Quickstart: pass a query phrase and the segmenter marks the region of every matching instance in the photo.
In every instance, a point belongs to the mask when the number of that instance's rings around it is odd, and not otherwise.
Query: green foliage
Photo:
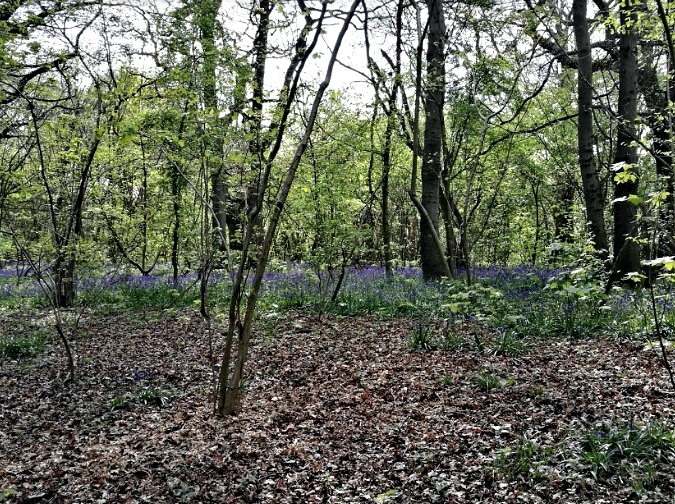
[[[418,321],[415,326],[409,338],[408,343],[409,348],[418,351],[431,351],[434,347],[433,332],[427,321]]]
[[[126,409],[130,406],[127,395],[117,395],[110,400],[110,407],[111,411],[118,410]]]
[[[478,320],[485,319],[492,310],[493,303],[502,297],[502,292],[498,289],[482,283],[477,283],[468,287],[464,282],[444,280],[443,285],[446,295],[447,303],[440,306],[440,312],[449,315],[469,315]]]
[[[526,345],[517,335],[514,331],[506,331],[501,333],[497,339],[490,346],[492,353],[499,355],[510,357],[515,357],[523,354],[526,350]]]
[[[8,488],[4,488],[0,489],[0,503],[6,502],[7,501],[19,495],[19,493],[11,487],[6,487]]]
[[[534,440],[520,439],[498,453],[493,464],[496,470],[510,481],[520,481],[531,486],[553,474],[570,480],[591,477],[599,483],[604,483],[613,478],[617,478],[622,482],[631,485],[636,493],[640,495],[655,488],[664,480],[670,480],[670,471],[675,461],[675,432],[662,423],[655,422],[649,425],[620,424],[604,423],[560,441],[553,446],[544,446]]]
[[[109,400],[108,405],[110,411],[121,411],[133,409],[134,405],[153,406],[157,406],[161,407],[167,405],[171,396],[168,391],[154,384],[149,384],[133,392],[131,391],[116,395]]]
[[[441,375],[439,378],[439,382],[445,386],[450,386],[454,384],[456,379],[452,376],[448,375]]]
[[[168,403],[170,396],[168,392],[155,385],[150,385],[137,392],[134,396],[136,400],[145,405],[150,405],[163,406]]]
[[[312,264],[320,271],[330,270],[368,253],[363,244],[373,231],[363,227],[364,200],[360,195],[363,190],[363,170],[367,167],[369,159],[367,143],[369,122],[357,109],[350,109],[348,101],[340,91],[332,92],[324,102],[310,146],[299,168],[296,181],[289,197],[289,205],[293,210],[283,217],[289,221],[282,233],[282,240],[292,249],[285,252],[301,257]]]
[[[581,445],[581,457],[591,475],[598,481],[603,481],[615,475],[629,479],[637,488],[650,489],[657,483],[656,470],[659,466],[670,467],[675,463],[675,433],[663,424],[656,423],[643,427],[631,424],[623,425],[602,424],[585,433]]]
[[[580,267],[574,270],[559,275],[550,281],[546,287],[557,295],[561,303],[560,317],[557,322],[557,330],[567,337],[583,337],[592,335],[600,329],[598,322],[603,318],[601,312],[607,309],[605,303],[607,297],[604,293],[604,282],[594,269],[589,267]]]
[[[41,353],[44,348],[44,338],[33,336],[0,336],[0,357],[3,357],[13,359],[29,357],[33,357]]]
[[[169,487],[176,502],[180,503],[184,503],[193,502],[196,497],[197,499],[197,491],[189,485],[181,480],[177,478],[169,478],[167,482]]]
[[[447,331],[439,340],[438,345],[442,350],[446,351],[450,351],[458,349],[462,347],[466,343],[465,339],[463,335],[458,333],[456,334],[449,334]]]
[[[471,382],[480,389],[488,393],[502,386],[500,378],[488,370],[479,372],[471,378]]]
[[[103,285],[81,290],[76,303],[82,307],[95,306],[102,310],[114,312],[119,310],[132,311],[161,310],[194,307],[199,305],[199,283],[190,278],[179,277],[179,285],[175,288],[167,275],[155,277],[138,278],[131,282],[112,283],[108,286]],[[229,294],[229,285],[221,279],[215,279],[210,282],[210,287],[207,293],[209,305],[215,307],[224,305],[228,302]]]
[[[513,481],[519,479],[534,482],[544,480],[547,474],[546,467],[551,458],[552,449],[541,445],[534,441],[522,438],[502,450],[497,456],[494,462],[495,468],[508,480]]]

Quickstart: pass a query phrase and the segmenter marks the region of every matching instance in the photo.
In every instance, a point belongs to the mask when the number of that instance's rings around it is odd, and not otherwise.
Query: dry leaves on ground
[[[194,315],[186,313],[135,320],[133,316],[85,316],[76,344],[80,354],[79,382],[62,386],[63,357],[55,341],[40,356],[16,361],[0,360],[0,502],[121,502],[318,503],[630,502],[639,499],[633,487],[617,477],[599,485],[575,463],[566,463],[564,448],[599,421],[674,424],[673,400],[656,354],[643,351],[640,345],[613,341],[555,341],[533,344],[523,356],[506,357],[475,351],[470,333],[480,330],[480,339],[492,337],[483,329],[462,324],[451,328],[453,335],[466,335],[467,343],[452,350],[414,351],[407,345],[414,324],[407,320],[366,317],[343,318],[290,313],[262,322],[250,357],[242,411],[238,416],[224,419],[213,415],[211,400],[215,367],[206,326]],[[505,478],[494,462],[503,449],[523,439],[533,440],[559,454],[543,478]],[[675,485],[671,475],[642,497],[645,502],[668,502]],[[481,371],[497,379],[497,387],[487,392],[475,378]],[[3,322],[2,331],[11,330],[11,317]]]

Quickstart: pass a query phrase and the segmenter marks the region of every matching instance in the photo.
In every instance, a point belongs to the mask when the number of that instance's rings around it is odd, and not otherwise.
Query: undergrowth
[[[37,336],[0,336],[0,357],[15,359],[27,357],[33,357],[41,353],[44,348],[44,338]]]
[[[475,271],[474,283],[468,286],[463,278],[424,282],[418,270],[404,267],[388,278],[381,267],[350,270],[335,301],[330,301],[330,281],[319,282],[314,269],[296,265],[269,272],[265,278],[259,304],[261,312],[279,312],[298,308],[312,312],[351,316],[371,315],[463,323],[475,324],[490,328],[498,338],[487,350],[506,357],[519,355],[526,351],[528,341],[557,337],[582,338],[604,335],[621,338],[649,335],[655,330],[648,297],[644,290],[615,290],[608,296],[604,294],[602,278],[598,279],[590,267],[571,270],[553,270],[524,267],[508,269],[493,268]],[[105,276],[81,280],[77,302],[78,308],[92,307],[101,312],[164,310],[175,308],[199,307],[199,283],[195,274],[181,277],[177,286],[166,273],[153,276]],[[45,296],[35,289],[35,280],[21,277],[16,283],[4,278],[0,292],[0,305],[14,309],[29,307],[49,307]],[[224,311],[229,301],[230,282],[223,274],[213,275],[208,291],[208,303],[217,311]],[[667,295],[658,298],[664,310],[663,326],[672,332],[675,327],[675,310],[667,309],[672,302]],[[451,335],[433,334],[433,347],[449,349],[461,347],[463,343]]]
[[[629,485],[638,497],[672,479],[671,471],[675,460],[675,432],[662,423],[655,422],[644,426],[627,423],[602,423],[570,436],[554,445],[546,446],[534,440],[521,438],[503,449],[494,458],[493,469],[507,481],[519,481],[527,486],[531,486],[553,474],[571,481],[582,481],[589,478],[599,483],[615,480],[620,484]]]

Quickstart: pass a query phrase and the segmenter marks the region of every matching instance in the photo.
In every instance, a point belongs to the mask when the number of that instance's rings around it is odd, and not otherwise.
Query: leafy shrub
[[[545,288],[556,295],[560,303],[556,327],[557,331],[568,337],[579,338],[596,335],[599,330],[606,324],[606,314],[609,310],[606,305],[608,297],[604,292],[605,279],[598,274],[596,265],[592,264],[588,266],[582,266],[571,271],[565,271],[552,278]]]

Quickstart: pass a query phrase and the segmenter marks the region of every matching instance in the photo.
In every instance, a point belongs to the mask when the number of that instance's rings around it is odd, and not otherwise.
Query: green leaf
[[[445,304],[440,307],[444,310],[448,310],[452,313],[458,313],[459,309],[459,304],[457,303],[448,303],[450,304]]]
[[[375,500],[379,503],[383,503],[386,502],[396,495],[396,491],[392,489],[387,491],[376,496]]]
[[[675,256],[666,256],[662,257],[656,258],[652,260],[643,261],[643,265],[648,266],[663,266],[669,271],[675,270]]]

